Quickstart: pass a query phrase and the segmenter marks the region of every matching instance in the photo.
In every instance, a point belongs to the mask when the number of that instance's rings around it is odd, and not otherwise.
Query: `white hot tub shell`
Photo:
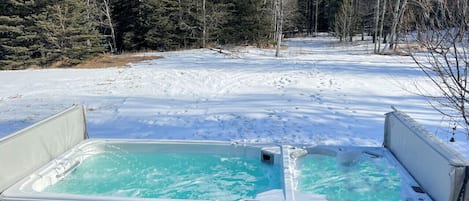
[[[98,200],[156,200],[160,201],[177,200],[177,199],[154,198],[154,199],[131,197],[101,196],[93,195],[81,195],[69,193],[56,193],[46,192],[43,190],[56,183],[65,177],[82,163],[86,159],[94,155],[106,152],[134,153],[179,153],[202,154],[221,154],[229,156],[249,158],[262,161],[267,164],[281,168],[283,165],[281,154],[281,147],[277,146],[259,145],[240,145],[235,143],[214,141],[176,141],[154,140],[132,140],[110,139],[97,139],[93,140],[86,140],[66,152],[24,178],[3,192],[1,198],[6,201],[21,200],[81,200],[85,201]],[[267,194],[273,194],[285,201],[284,194],[284,189],[282,184],[282,188],[274,189],[270,192],[263,192],[261,196]],[[254,198],[246,198],[247,200]]]
[[[95,196],[44,192],[45,188],[56,183],[81,164],[85,159],[91,155],[117,149],[129,152],[174,153],[220,153],[244,157],[253,158],[280,168],[281,185],[279,189],[272,189],[258,194],[253,198],[246,198],[245,201],[320,201],[327,200],[324,195],[319,195],[297,192],[295,178],[297,160],[306,154],[322,154],[336,156],[340,161],[344,162],[358,154],[370,154],[385,158],[400,171],[403,179],[403,200],[427,201],[432,199],[425,193],[416,192],[413,187],[420,187],[418,183],[396,159],[391,151],[383,147],[374,148],[366,147],[317,146],[265,144],[255,144],[218,141],[199,141],[183,140],[177,141],[163,140],[88,139],[87,134],[84,108],[80,106],[75,106],[60,113],[6,137],[0,140],[0,158],[2,162],[0,166],[0,200],[6,201],[73,200],[77,201],[104,200],[116,201],[139,200],[173,201],[177,199],[100,196]]]

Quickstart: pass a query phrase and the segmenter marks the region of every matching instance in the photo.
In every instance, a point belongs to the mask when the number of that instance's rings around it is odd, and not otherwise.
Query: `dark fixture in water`
[[[261,159],[263,163],[270,164],[274,164],[274,156],[273,154],[266,151],[262,151],[261,154]]]
[[[423,189],[421,187],[417,186],[412,186],[412,188],[415,192],[420,193],[425,193]]]

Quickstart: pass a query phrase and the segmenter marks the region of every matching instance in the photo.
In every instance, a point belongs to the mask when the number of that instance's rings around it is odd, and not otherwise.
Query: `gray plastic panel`
[[[84,107],[74,106],[60,113],[17,132],[0,139],[0,193],[21,179],[47,163],[56,157],[82,141],[86,138],[86,131]]]

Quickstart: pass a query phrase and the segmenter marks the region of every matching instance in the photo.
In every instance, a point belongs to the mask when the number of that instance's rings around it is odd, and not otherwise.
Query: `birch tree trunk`
[[[104,14],[108,22],[108,25],[111,31],[111,37],[112,43],[110,46],[111,51],[112,53],[116,53],[117,51],[117,47],[115,31],[114,26],[112,22],[112,20],[110,8],[109,0],[103,0],[104,10]]]
[[[272,0],[273,8],[272,6],[273,16],[273,29],[274,41],[278,42],[278,29],[279,21],[278,23],[279,17],[279,0],[274,0],[273,2]]]
[[[278,22],[277,29],[277,43],[275,56],[278,57],[279,57],[280,52],[280,48],[282,39],[282,35],[283,17],[283,0],[277,0],[279,1],[278,8],[278,17],[277,24]]]
[[[382,0],[377,0],[377,3],[375,15],[375,30],[373,44],[374,42],[374,52],[375,54],[378,53],[378,45],[379,41],[378,36],[379,38],[378,32],[379,32],[378,28],[379,26],[379,22],[380,16],[379,18],[380,12],[379,13],[380,7],[380,1]]]
[[[389,43],[389,48],[392,49],[393,49],[393,42],[399,19],[398,16],[399,16],[400,8],[400,0],[396,0],[396,4],[393,10],[393,20],[390,34]]]
[[[307,17],[306,15],[307,28],[306,26],[307,30],[308,36],[312,36],[313,34],[313,22],[314,18],[313,13],[313,0],[308,0],[307,3]]]
[[[349,10],[348,23],[348,29],[347,29],[349,37],[349,41],[352,42],[353,40],[353,28],[354,28],[353,26],[354,22],[353,24],[354,10],[354,0],[350,0]]]
[[[385,17],[386,9],[387,0],[384,0],[383,5],[383,11],[381,19],[380,31],[378,39],[378,53],[382,52],[381,51],[381,40],[380,40],[383,36],[383,32],[385,20],[384,21]]]
[[[397,27],[400,21],[402,14],[403,13],[407,3],[407,1],[405,0],[404,1],[401,6],[401,0],[397,0],[393,12],[393,18],[392,25],[390,33],[389,44],[389,50],[391,50],[395,49],[395,40],[397,40],[396,35]],[[384,49],[388,49],[387,47]]]
[[[205,48],[206,46],[206,0],[203,0],[202,10],[203,20],[202,37],[202,47]]]
[[[319,1],[321,0],[316,0],[315,15],[315,25],[314,32],[314,36],[317,36],[318,28],[318,19],[319,11],[318,6],[319,8]]]

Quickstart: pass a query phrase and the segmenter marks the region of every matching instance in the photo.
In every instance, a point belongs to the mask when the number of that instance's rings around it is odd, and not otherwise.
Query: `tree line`
[[[118,54],[124,52],[151,50],[165,51],[170,50],[226,45],[255,45],[261,47],[272,46],[283,36],[293,36],[305,31],[310,18],[306,17],[312,13],[303,12],[305,3],[312,0],[154,0],[0,0],[0,69],[22,69],[30,67],[58,67],[75,65],[87,59],[103,53]],[[324,24],[329,28],[334,15],[321,9],[313,10],[330,14],[315,21],[320,23],[320,31],[329,30]],[[320,5],[327,7],[329,11],[335,12],[341,0],[329,0],[326,6],[324,2]]]
[[[273,14],[277,0],[238,0],[234,1],[224,0],[53,0],[0,0],[0,69],[21,69],[33,66],[41,67],[74,65],[102,53],[112,53],[116,54],[129,51],[156,50],[161,51],[212,46],[227,44],[253,44],[259,46],[269,46],[274,39],[275,29]]]
[[[375,53],[381,53],[387,48],[394,48],[399,36],[417,30],[425,12],[420,8],[443,1],[427,0],[0,0],[0,69],[21,69],[29,67],[50,67],[71,66],[102,53],[118,54],[124,52],[151,50],[163,51],[181,49],[218,46],[230,44],[239,45],[255,45],[260,47],[273,46],[280,43],[282,37],[305,36],[314,36],[319,32],[328,32],[336,36],[342,41],[352,41],[354,36],[358,34],[363,38],[367,35],[372,36],[376,46]]]
[[[246,44],[260,46],[268,46],[273,44],[275,40],[276,23],[275,12],[278,0],[144,0],[0,0],[0,69],[21,69],[29,67],[69,66],[77,64],[87,59],[103,53],[117,53],[146,50],[156,50],[161,51],[222,45],[229,44]]]

